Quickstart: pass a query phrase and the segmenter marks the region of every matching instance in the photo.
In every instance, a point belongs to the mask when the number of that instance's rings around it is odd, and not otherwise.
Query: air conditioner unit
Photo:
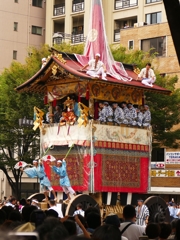
[[[138,23],[134,23],[134,27],[138,27]]]
[[[141,27],[139,26],[144,26],[144,22],[140,22],[138,23],[139,25],[137,26]]]

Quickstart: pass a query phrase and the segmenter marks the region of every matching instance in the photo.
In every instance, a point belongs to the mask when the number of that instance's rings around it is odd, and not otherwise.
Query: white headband
[[[57,163],[62,163],[62,161],[60,160],[58,160]]]

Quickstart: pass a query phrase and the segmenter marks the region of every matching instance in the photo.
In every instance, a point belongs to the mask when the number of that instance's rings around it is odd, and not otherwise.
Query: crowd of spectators
[[[105,219],[102,219],[98,208],[92,207],[88,207],[87,209],[83,209],[81,204],[77,204],[77,209],[73,216],[63,216],[61,210],[57,207],[55,202],[51,201],[49,204],[49,209],[44,211],[39,208],[37,199],[34,201],[22,199],[19,203],[12,195],[9,199],[5,199],[1,201],[0,218],[0,239],[16,239],[15,237],[17,233],[25,233],[29,232],[38,234],[40,240],[74,240],[79,239],[83,240],[87,239],[100,240],[126,240],[153,239],[162,240],[169,239],[180,240],[180,219],[175,219],[170,223],[152,223],[150,222],[146,225],[142,226],[136,225],[136,214],[135,207],[131,205],[126,205],[123,210],[123,222],[119,220],[118,215],[113,213],[109,214]],[[11,231],[11,237],[7,237]]]

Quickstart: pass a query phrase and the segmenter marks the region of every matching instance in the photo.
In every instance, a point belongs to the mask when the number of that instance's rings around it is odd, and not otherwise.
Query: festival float
[[[121,124],[120,126],[114,125],[112,123],[102,124],[98,121],[98,106],[99,102],[106,101],[110,103],[117,102],[125,102],[137,105],[144,105],[144,92],[151,92],[169,95],[170,91],[154,84],[154,87],[149,87],[136,80],[139,69],[133,65],[120,63],[115,61],[108,46],[105,31],[101,0],[92,0],[90,28],[83,55],[71,54],[60,52],[53,48],[51,50],[51,55],[47,59],[47,63],[31,78],[16,88],[17,92],[37,93],[44,94],[45,98],[45,104],[49,104],[50,120],[49,124],[43,122],[43,112],[37,107],[34,108],[37,117],[34,126],[34,130],[40,127],[40,143],[41,155],[45,154],[48,158],[44,162],[46,173],[51,182],[54,189],[58,194],[62,192],[62,188],[59,185],[59,179],[57,175],[53,173],[49,165],[50,158],[61,159],[66,158],[68,175],[73,189],[80,194],[73,198],[66,207],[66,214],[72,215],[75,209],[76,204],[80,202],[85,206],[89,205],[98,206],[107,211],[122,212],[122,206],[126,204],[135,204],[139,195],[147,194],[150,188],[150,184],[151,180],[150,176],[152,135],[151,127],[143,128]],[[96,53],[100,53],[102,62],[106,65],[107,71],[107,80],[92,78],[80,70],[91,59],[93,59]],[[53,117],[54,107],[59,104],[64,104],[64,107],[73,106],[73,101],[71,96],[75,96],[79,107],[80,115],[76,122],[73,117],[67,120],[65,115],[62,116],[64,120],[57,123],[53,123]],[[161,218],[168,220],[168,214],[165,202],[160,198],[155,196],[147,199],[145,203],[150,208],[150,217],[156,220]],[[73,109],[69,109],[69,114],[73,112]]]

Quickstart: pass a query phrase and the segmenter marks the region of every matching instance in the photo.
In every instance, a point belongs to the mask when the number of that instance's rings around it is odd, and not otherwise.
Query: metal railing
[[[54,5],[54,16],[57,16],[65,14],[65,4],[56,4],[58,5]]]
[[[115,0],[115,7],[114,5],[115,10],[126,8],[133,7],[138,5],[138,0]]]
[[[61,37],[57,37],[53,38],[53,44],[60,44],[64,41],[63,40],[67,39],[71,41],[72,44],[78,43],[85,42],[86,38],[83,33],[81,34],[69,34],[62,32],[58,32],[59,35],[61,35]]]
[[[84,10],[84,2],[79,2],[81,3],[73,3],[72,8],[72,12],[79,12]]]

